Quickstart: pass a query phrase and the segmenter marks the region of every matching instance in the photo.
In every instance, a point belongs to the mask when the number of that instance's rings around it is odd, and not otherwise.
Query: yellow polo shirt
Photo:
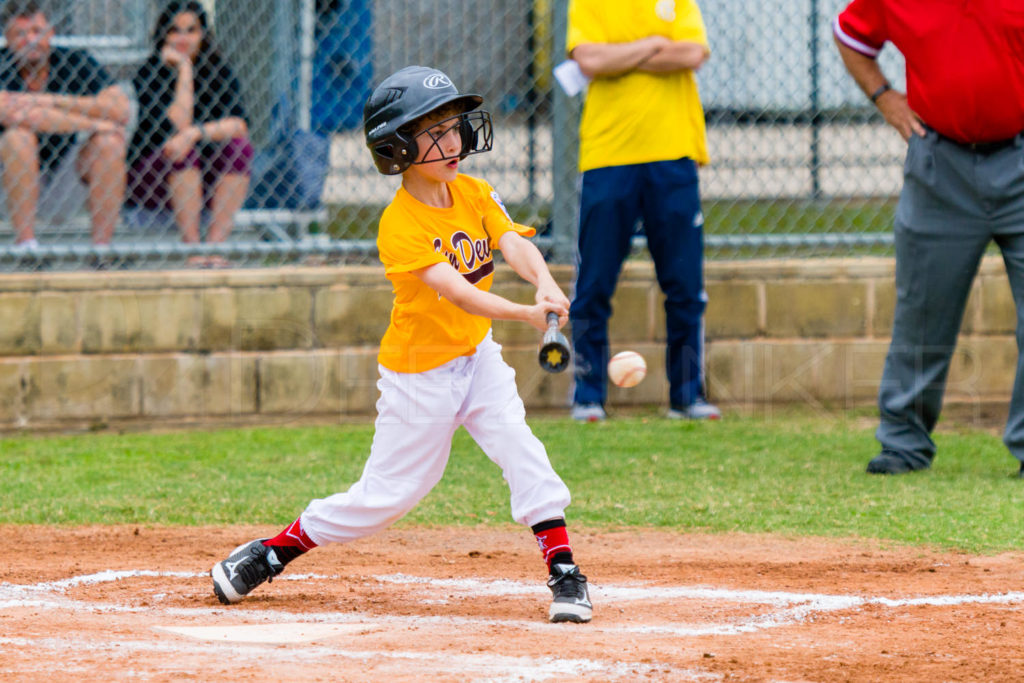
[[[689,156],[701,165],[708,162],[704,116],[694,71],[685,71],[657,74],[634,71],[617,77],[598,77],[590,83],[586,96],[580,128],[579,169],[583,171],[603,167],[671,160]],[[694,42],[708,47],[706,30],[699,8],[694,0],[570,0],[567,51],[586,43],[615,43],[628,42],[657,34],[678,41]]]
[[[378,360],[381,365],[396,372],[413,373],[432,369],[460,356],[472,355],[491,327],[491,319],[468,313],[445,299],[411,272],[447,260],[469,283],[488,292],[493,282],[494,263],[492,254],[504,233],[513,230],[525,236],[533,236],[535,230],[515,224],[508,214],[497,192],[485,181],[461,174],[449,186],[453,200],[452,208],[437,208],[421,203],[401,187],[380,219],[377,245],[386,276],[393,284],[394,300],[389,326],[382,340]]]

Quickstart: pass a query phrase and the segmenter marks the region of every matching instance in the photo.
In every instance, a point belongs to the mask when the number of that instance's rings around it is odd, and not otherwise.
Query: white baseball
[[[608,373],[611,380],[615,385],[622,387],[632,387],[640,383],[646,375],[646,363],[644,359],[639,353],[632,351],[622,351],[611,358],[608,364]]]

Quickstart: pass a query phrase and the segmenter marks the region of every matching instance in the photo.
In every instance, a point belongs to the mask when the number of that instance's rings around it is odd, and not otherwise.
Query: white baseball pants
[[[511,492],[511,513],[516,522],[530,526],[549,519],[563,517],[571,498],[568,489],[552,468],[542,443],[535,437],[525,421],[525,409],[516,387],[514,370],[501,358],[501,348],[488,334],[472,356],[460,357],[430,371],[419,373],[397,373],[380,366],[378,412],[371,451],[359,481],[346,492],[311,501],[301,516],[301,527],[317,545],[347,542],[374,534],[403,517],[439,482],[447,465],[454,431],[462,424],[486,454],[500,468]]]

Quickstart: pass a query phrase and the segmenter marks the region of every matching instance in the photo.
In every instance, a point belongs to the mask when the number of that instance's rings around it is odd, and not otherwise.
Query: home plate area
[[[1024,660],[1016,640],[1024,625],[1024,562],[1019,554],[984,557],[875,546],[863,541],[674,534],[661,531],[577,532],[576,553],[589,580],[595,612],[590,624],[550,624],[545,619],[550,596],[537,550],[520,529],[394,529],[366,541],[317,549],[235,606],[221,606],[212,594],[207,569],[240,542],[266,530],[97,527],[73,529],[7,526],[0,529],[20,552],[0,574],[0,680],[138,680],[527,681],[645,681],[1018,680]]]

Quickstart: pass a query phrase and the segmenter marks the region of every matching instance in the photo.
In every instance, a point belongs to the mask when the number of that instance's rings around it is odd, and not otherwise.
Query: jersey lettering
[[[452,266],[470,282],[474,284],[494,272],[491,246],[488,239],[483,238],[475,240],[463,231],[458,231],[452,234],[450,241],[450,249],[445,247],[443,240],[437,236],[431,241],[435,252],[442,253]]]

